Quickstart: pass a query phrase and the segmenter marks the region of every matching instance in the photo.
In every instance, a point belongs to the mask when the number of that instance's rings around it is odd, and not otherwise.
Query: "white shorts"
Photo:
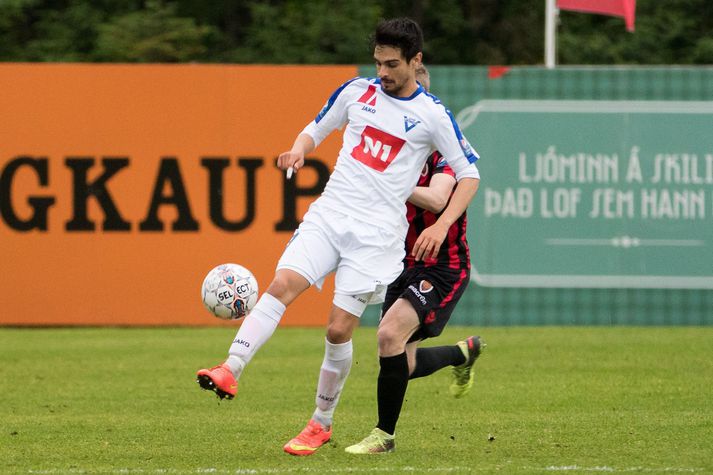
[[[313,206],[305,215],[303,221],[290,240],[277,265],[277,269],[289,269],[298,273],[320,289],[325,277],[330,273],[336,271],[335,280],[335,305],[359,317],[367,304],[374,304],[383,302],[387,286],[400,274],[403,268],[402,260],[405,254],[403,237],[335,211],[322,208],[318,210]]]

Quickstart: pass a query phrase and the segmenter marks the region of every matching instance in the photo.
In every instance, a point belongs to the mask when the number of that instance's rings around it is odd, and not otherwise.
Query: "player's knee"
[[[288,272],[278,271],[266,290],[266,292],[279,300],[284,304],[287,305],[293,301],[305,288],[309,287],[308,282],[302,277],[296,274],[292,275]]]
[[[354,330],[358,325],[359,319],[336,307],[334,307],[328,323],[326,335],[329,342],[336,344],[348,342],[351,338]]]
[[[273,279],[266,290],[266,292],[270,294],[276,298],[282,300],[289,292],[289,285],[286,278],[278,273]]]
[[[266,292],[280,301],[287,306],[298,297],[302,289],[297,288],[287,277],[278,273],[274,278],[266,290]]]
[[[379,352],[381,354],[388,354],[394,351],[399,345],[401,340],[400,335],[396,332],[394,328],[388,325],[381,325],[377,331],[377,337]]]
[[[337,344],[344,343],[350,340],[352,336],[352,327],[345,322],[339,321],[334,321],[329,323],[326,334],[327,339],[330,343]]]
[[[307,278],[294,271],[283,269],[278,269],[273,279],[267,288],[266,292],[279,300],[286,306],[296,299],[302,292],[310,287],[310,283]]]

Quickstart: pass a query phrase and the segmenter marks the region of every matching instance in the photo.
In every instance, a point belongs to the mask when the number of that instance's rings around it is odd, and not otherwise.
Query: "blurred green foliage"
[[[403,15],[412,17],[422,25],[426,37],[425,58],[429,64],[501,64],[516,65],[539,64],[543,63],[544,23],[544,0],[214,0],[203,2],[192,0],[0,0],[0,61],[129,62],[196,62],[349,64],[370,62],[370,33],[379,19]],[[558,33],[558,64],[713,64],[713,3],[708,0],[638,0],[636,32],[628,33],[621,18],[561,11]]]

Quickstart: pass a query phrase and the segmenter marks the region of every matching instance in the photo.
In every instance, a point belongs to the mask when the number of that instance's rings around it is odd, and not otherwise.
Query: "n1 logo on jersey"
[[[404,140],[367,125],[361,135],[361,142],[351,152],[352,157],[370,167],[382,173],[395,158],[405,143]]]

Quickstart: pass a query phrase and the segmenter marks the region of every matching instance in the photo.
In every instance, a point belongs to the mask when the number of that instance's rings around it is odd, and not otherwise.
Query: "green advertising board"
[[[713,325],[712,198],[709,161],[712,154],[713,66],[559,66],[553,69],[535,66],[516,66],[494,70],[488,67],[430,65],[432,91],[455,113],[467,136],[483,158],[477,163],[482,173],[481,188],[469,208],[469,238],[474,276],[450,319],[450,325]],[[616,154],[616,165],[595,156],[590,173],[600,181],[571,175],[571,154]],[[532,211],[514,215],[513,191],[529,187]],[[638,181],[633,168],[626,182],[632,147],[636,146],[642,178]],[[370,306],[361,324],[378,324],[379,306]],[[547,174],[535,179],[537,154]],[[525,153],[525,167],[522,181],[519,172],[520,151]],[[360,67],[361,75],[374,75],[373,64]],[[565,157],[558,169],[548,152]],[[594,200],[605,205],[590,217]],[[544,211],[540,189],[549,193]],[[658,180],[653,178],[656,166],[665,173]],[[576,199],[576,217],[569,216],[575,208],[566,205]],[[565,170],[562,181],[551,174]],[[485,199],[488,188],[490,201],[487,216]],[[595,198],[594,189],[604,189]]]
[[[482,178],[476,206],[470,206],[469,232],[473,262],[473,280],[483,287],[635,288],[682,289],[713,289],[713,102],[674,101],[483,100],[459,112],[457,119],[464,133],[482,157],[478,164]]]

